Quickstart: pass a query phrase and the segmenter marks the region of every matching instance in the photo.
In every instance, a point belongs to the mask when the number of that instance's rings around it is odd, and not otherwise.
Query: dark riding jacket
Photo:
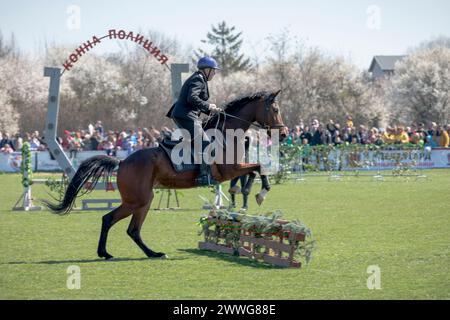
[[[201,112],[209,114],[209,104],[207,101],[209,98],[209,91],[207,82],[203,74],[199,71],[197,71],[187,79],[183,85],[178,99],[166,115],[168,118],[179,118],[189,120],[198,121]]]

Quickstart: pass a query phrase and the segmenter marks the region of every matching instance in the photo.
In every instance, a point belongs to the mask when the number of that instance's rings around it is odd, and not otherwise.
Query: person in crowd
[[[379,136],[379,130],[377,128],[373,127],[368,131],[368,143],[371,144],[376,144],[376,142]]]
[[[131,138],[130,135],[125,132],[123,132],[122,135],[122,140],[121,144],[122,146],[122,150],[124,150],[128,153],[126,154],[129,155],[135,150],[133,150],[134,146]]]
[[[364,145],[369,143],[369,135],[367,129],[364,125],[360,125],[356,134],[358,142],[359,143]]]
[[[299,140],[302,133],[302,130],[300,126],[298,125],[296,125],[292,131],[291,133],[292,139],[293,142],[295,143]]]
[[[113,142],[111,140],[105,139],[101,141],[98,147],[98,151],[99,150],[105,151],[108,156],[113,156],[115,147]]]
[[[69,150],[69,148],[70,142],[69,142],[72,138],[72,133],[68,130],[64,130],[64,136],[62,137],[62,141],[61,145],[64,150]]]
[[[3,154],[8,154],[14,152],[14,150],[10,144],[6,143],[1,149],[0,147],[0,152],[5,153]]]
[[[17,133],[15,136],[15,140],[14,138],[12,148],[16,151],[21,151],[23,146],[23,139],[20,133]]]
[[[334,139],[334,146],[341,146],[343,143],[343,141],[342,141],[340,136],[338,134]]]
[[[9,132],[4,132],[2,136],[2,138],[0,142],[0,148],[4,148],[7,143],[12,149],[14,145],[12,139],[11,140]]]
[[[77,153],[82,150],[83,144],[82,146],[81,132],[77,131],[77,132],[70,136],[68,143],[69,141],[69,153],[70,159],[74,159],[77,157]]]
[[[102,137],[103,139],[104,133],[104,129],[102,123],[102,121],[98,120],[96,123],[95,128],[94,126],[95,132],[96,130],[99,134],[101,138]]]
[[[327,129],[325,129],[322,133],[322,143],[325,145],[333,145],[333,136],[331,132]]]
[[[439,138],[439,146],[442,148],[448,148],[450,144],[450,141],[449,134],[444,126],[439,126],[437,130],[437,131]]]
[[[395,133],[394,128],[390,127],[392,126],[387,126],[384,132],[381,137],[384,143],[386,144],[390,144],[395,142],[394,131]]]
[[[304,138],[302,141],[302,151],[301,155],[302,159],[302,168],[304,172],[305,170],[305,165],[308,165],[310,161],[309,161],[311,153],[311,147],[307,138]]]
[[[312,133],[313,135],[314,133],[314,132],[318,130],[320,123],[318,119],[314,118],[311,123],[311,125],[310,129]]]
[[[41,145],[41,142],[39,138],[39,133],[40,132],[36,131],[31,135],[31,138],[29,142],[30,144],[30,150],[35,151],[39,150]]]
[[[94,134],[95,128],[93,124],[91,123],[89,123],[88,128],[89,135],[92,136]]]
[[[330,119],[326,126],[326,129],[331,133],[332,133],[336,130],[334,122],[334,120]]]
[[[335,123],[335,130],[333,134],[333,142],[336,142],[336,139],[339,137],[342,142],[341,127],[342,126],[338,123]]]
[[[146,147],[149,148],[154,148],[159,146],[158,140],[154,137],[151,134],[146,140]]]
[[[303,119],[300,119],[298,126],[299,126],[302,131],[303,131],[305,127]]]
[[[100,134],[96,131],[95,130],[90,138],[91,151],[92,150],[98,150],[99,145],[102,139],[101,140]]]
[[[93,150],[91,140],[91,135],[88,133],[87,132],[84,136],[84,138],[82,140],[82,150],[85,151],[91,151]]]
[[[323,128],[321,124],[317,124],[314,122],[316,119],[313,122],[313,124],[316,128],[313,133],[311,142],[310,143],[311,146],[323,145]]]
[[[300,140],[302,143],[303,145],[303,140],[306,139],[308,144],[312,141],[312,134],[311,134],[309,126],[305,126],[301,134],[300,135]]]
[[[407,133],[409,138],[411,139],[412,135],[415,133],[412,127],[410,126],[409,126],[405,128],[406,133]]]
[[[354,127],[347,127],[347,132],[345,141],[350,144],[355,144],[359,143],[357,132],[356,128]]]
[[[410,141],[411,143],[418,146],[423,147],[424,143],[424,140],[422,134],[418,133],[420,132],[416,132],[411,136]]]
[[[405,144],[409,143],[409,137],[403,126],[397,126],[395,129],[394,139],[394,143],[399,144]]]
[[[424,147],[433,148],[437,148],[438,146],[438,145],[432,135],[429,134],[425,137],[424,142]]]
[[[347,129],[351,129],[354,128],[354,124],[352,116],[348,115],[346,117],[346,127]]]
[[[326,127],[329,132],[330,132],[331,136],[331,142],[333,145],[336,141],[336,139],[340,134],[340,124],[338,123],[334,123],[334,121],[333,120],[329,120],[329,122]]]
[[[426,135],[425,124],[423,122],[419,122],[417,125],[417,127],[415,131],[417,133],[422,137],[422,139],[426,137],[427,133]]]

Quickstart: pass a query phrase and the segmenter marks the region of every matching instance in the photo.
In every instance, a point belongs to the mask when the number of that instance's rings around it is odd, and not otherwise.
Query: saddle
[[[166,154],[170,160],[171,163],[174,170],[178,173],[180,173],[188,171],[199,171],[200,167],[200,165],[194,163],[194,153],[193,155],[194,150],[192,148],[191,150],[190,159],[191,159],[190,163],[187,164],[183,162],[181,164],[177,164],[173,163],[171,155],[172,155],[172,150],[180,143],[182,143],[183,137],[178,140],[172,140],[166,137],[165,137],[159,145],[159,146]],[[185,152],[181,149],[179,153],[179,157],[183,157],[183,152]]]

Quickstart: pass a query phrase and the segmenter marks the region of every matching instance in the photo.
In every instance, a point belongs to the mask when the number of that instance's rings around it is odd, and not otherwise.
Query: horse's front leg
[[[260,170],[258,167],[259,170],[257,170],[260,174],[262,185],[261,190],[256,196],[255,194],[256,201],[259,206],[262,204],[265,199],[268,192],[269,192],[270,188],[269,180],[267,175],[261,175]],[[245,186],[242,191],[244,198],[249,197],[247,196],[251,193],[251,189],[253,184],[256,177],[256,174],[253,172],[251,172],[248,177],[248,179]]]
[[[261,205],[265,199],[267,194],[270,190],[271,186],[270,188],[269,180],[267,175],[260,175],[262,184],[261,191],[255,196],[257,201],[258,205]]]

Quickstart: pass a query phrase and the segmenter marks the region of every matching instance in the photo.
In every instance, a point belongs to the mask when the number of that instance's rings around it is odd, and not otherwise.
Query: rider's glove
[[[209,108],[209,112],[210,111],[213,113],[219,113],[223,111],[220,107],[218,107],[214,104],[210,104]]]

